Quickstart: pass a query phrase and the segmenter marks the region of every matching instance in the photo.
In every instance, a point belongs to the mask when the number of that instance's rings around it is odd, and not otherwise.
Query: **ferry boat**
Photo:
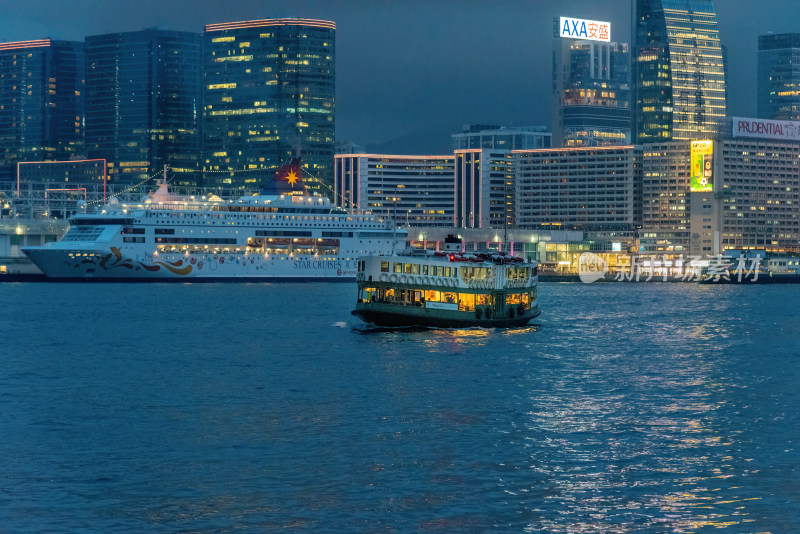
[[[445,241],[445,250],[441,252],[417,251],[389,256],[359,257],[357,279],[358,292],[356,306],[352,313],[364,321],[379,326],[490,327],[521,327],[540,314],[537,297],[538,264],[502,253],[470,254],[463,252],[461,239],[451,235]]]
[[[241,197],[236,201],[226,201],[214,196],[200,198],[170,195],[165,179],[154,192],[135,205],[112,201],[95,212],[73,216],[67,233],[58,241],[40,246],[26,247],[22,250],[47,277],[59,279],[108,280],[202,281],[331,280],[351,281],[356,278],[357,257],[393,253],[404,248],[407,232],[374,214],[348,212],[333,205],[326,197],[309,195],[303,183],[300,161],[296,158],[276,171],[274,179],[258,195]]]

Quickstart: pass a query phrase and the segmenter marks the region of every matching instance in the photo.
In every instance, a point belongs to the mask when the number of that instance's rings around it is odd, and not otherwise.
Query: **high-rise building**
[[[570,148],[521,151],[514,151],[516,196],[516,225],[521,228],[563,227],[597,231],[632,231],[641,225],[642,157],[640,148],[629,145],[612,147]]]
[[[754,250],[769,253],[800,252],[800,171],[800,144],[794,132],[800,131],[800,123],[741,118],[734,121],[732,132],[726,124],[716,139],[643,144],[643,220],[639,247],[643,254],[692,255],[703,257],[723,253],[727,250]],[[705,183],[696,181],[698,175],[705,177]],[[705,163],[705,173],[698,173],[703,167],[700,162]]]
[[[725,58],[720,40],[713,0],[636,0],[636,49],[634,53],[635,118],[634,133],[636,143],[661,142],[671,140],[700,139],[713,135],[726,114]]]
[[[347,209],[364,210],[386,215],[388,219],[394,219],[397,223],[418,226],[452,226],[454,219],[454,155],[421,155],[337,154],[335,158],[336,164],[335,191],[336,205]]]
[[[170,166],[169,175],[180,185],[198,185],[200,174],[202,71],[202,35],[194,33],[148,29],[140,31],[91,36],[86,38],[86,149],[88,157],[107,159],[109,183],[135,183],[161,172],[164,165]]]
[[[643,163],[642,228],[640,236],[640,242],[643,253],[687,254],[692,250],[691,243],[690,142],[686,141],[643,144]]]
[[[786,120],[800,120],[800,33],[790,33],[788,34],[771,34],[759,36],[758,45],[758,117],[763,119]]]
[[[212,186],[239,189],[254,189],[271,176],[274,169],[293,157],[300,156],[308,176],[304,179],[309,189],[329,194],[333,182],[335,67],[335,22],[305,19],[269,19],[206,25],[205,29],[204,132],[204,157],[205,183]]]
[[[514,169],[514,161],[510,150],[470,149],[455,151],[455,183],[454,226],[464,228],[489,228],[502,229],[514,226],[515,204]]]
[[[83,126],[84,66],[83,43],[43,39],[31,41],[0,43],[0,178],[11,179],[16,176],[16,162],[68,159],[83,152]]]
[[[609,146],[630,144],[631,139],[630,78],[628,45],[623,43],[576,40],[558,36],[554,41],[553,74],[553,145],[558,147]]]

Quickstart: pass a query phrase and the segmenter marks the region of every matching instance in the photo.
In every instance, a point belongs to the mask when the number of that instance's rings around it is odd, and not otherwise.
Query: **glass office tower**
[[[782,120],[800,120],[800,33],[790,33],[788,34],[771,34],[759,36],[758,47],[758,118]]]
[[[714,6],[712,0],[637,0],[636,21],[636,48],[634,59],[636,101],[634,134],[638,143],[656,142],[674,139],[697,139],[714,135],[726,114],[726,88],[724,52],[720,41]]]
[[[554,42],[553,79],[553,146],[566,147],[627,145],[631,140],[630,79],[628,45],[623,43],[586,41],[557,37]]]
[[[207,25],[205,29],[204,130],[204,174],[206,184],[224,189],[254,190],[272,178],[275,168],[296,156],[302,157],[302,164],[307,174],[304,179],[309,189],[331,195],[333,180],[335,67],[335,23],[327,21],[304,19],[270,19]]]
[[[160,173],[165,165],[169,166],[168,175],[174,184],[189,186],[200,185],[202,89],[202,35],[194,33],[147,29],[140,31],[91,36],[86,38],[86,144],[88,157],[107,159],[109,183],[134,184]]]
[[[0,178],[11,179],[16,176],[16,166],[18,162],[68,159],[82,153],[83,127],[84,66],[83,43],[43,39],[30,41],[0,43]]]

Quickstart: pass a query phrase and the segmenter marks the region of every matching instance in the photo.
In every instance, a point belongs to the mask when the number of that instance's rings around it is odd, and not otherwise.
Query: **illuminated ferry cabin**
[[[443,252],[413,251],[403,255],[359,258],[357,279],[358,291],[356,307],[352,314],[367,322],[380,326],[495,327],[523,326],[539,314],[537,295],[538,265],[503,253],[465,254],[461,249],[461,239],[448,235]]]

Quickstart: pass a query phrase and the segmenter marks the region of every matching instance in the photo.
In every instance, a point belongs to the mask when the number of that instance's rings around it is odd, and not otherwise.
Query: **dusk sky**
[[[336,123],[337,137],[368,146],[406,137],[406,141],[390,145],[410,151],[437,153],[449,151],[449,134],[457,132],[463,123],[482,122],[508,125],[550,125],[552,20],[559,15],[612,22],[612,40],[630,42],[630,0],[482,0],[329,1],[321,0],[139,0],[135,2],[104,0],[30,0],[5,4],[0,30],[0,42],[44,38],[82,40],[85,36],[155,27],[200,32],[205,24],[263,18],[294,17],[334,20],[337,25],[336,41],[337,79]],[[723,42],[729,49],[729,115],[755,116],[757,36],[771,31],[777,33],[800,31],[800,2],[796,0],[719,0],[715,2]]]

